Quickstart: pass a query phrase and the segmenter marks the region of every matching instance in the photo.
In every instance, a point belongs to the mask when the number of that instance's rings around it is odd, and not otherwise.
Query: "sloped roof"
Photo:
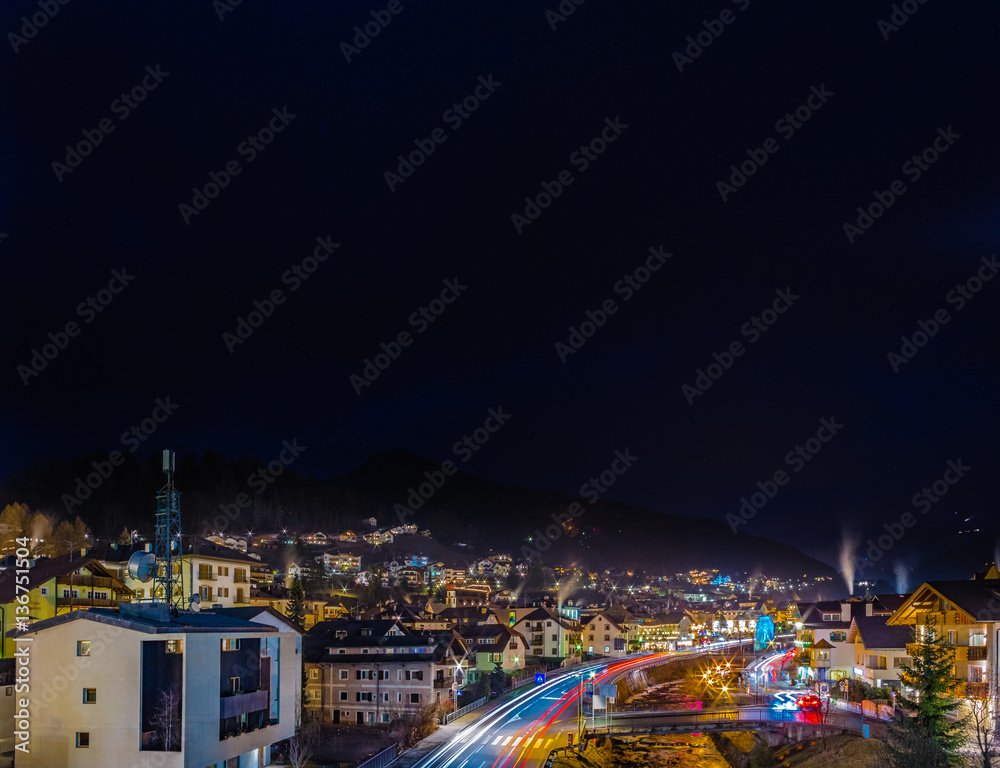
[[[658,617],[662,623],[671,625],[680,624],[683,619],[686,618],[691,619],[685,611],[673,611],[664,614]]]
[[[247,607],[237,607],[215,608],[210,612],[220,615],[253,622],[258,617],[263,614],[269,614],[280,619],[286,626],[301,634],[305,634],[299,627],[286,616],[268,606],[251,606]]]
[[[969,614],[977,621],[1000,621],[1000,579],[988,580],[935,581],[926,583],[957,606]]]
[[[905,602],[909,595],[905,594],[893,594],[879,594],[873,596],[874,609],[877,610],[880,608],[893,612],[896,610]]]
[[[911,627],[904,625],[887,625],[887,616],[855,617],[852,623],[852,632],[848,639],[851,640],[855,631],[860,635],[863,645],[868,649],[905,649],[907,643],[913,641]]]

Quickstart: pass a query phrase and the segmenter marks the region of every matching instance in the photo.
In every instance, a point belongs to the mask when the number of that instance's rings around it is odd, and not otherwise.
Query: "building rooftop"
[[[244,620],[210,611],[184,612],[172,616],[166,605],[149,603],[123,604],[119,609],[92,608],[87,610],[77,610],[32,623],[28,631],[20,633],[15,630],[8,631],[7,637],[21,637],[74,621],[86,621],[118,627],[151,634],[191,633],[262,632],[275,632],[279,630],[271,626]]]
[[[905,649],[907,643],[913,641],[913,633],[911,627],[904,625],[887,625],[887,616],[863,616],[853,619],[851,630],[848,636],[848,641],[854,641],[856,636],[860,635],[863,645],[868,649]]]

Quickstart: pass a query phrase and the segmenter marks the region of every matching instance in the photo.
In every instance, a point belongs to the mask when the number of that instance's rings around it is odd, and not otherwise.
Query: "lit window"
[[[165,652],[168,654],[181,654],[183,647],[183,641],[179,639],[166,641],[166,648]]]
[[[77,656],[90,656],[90,641],[77,641]]]
[[[83,704],[89,704],[96,703],[96,688],[83,688]]]
[[[240,649],[240,639],[234,639],[227,638],[222,640],[222,651],[236,651]]]

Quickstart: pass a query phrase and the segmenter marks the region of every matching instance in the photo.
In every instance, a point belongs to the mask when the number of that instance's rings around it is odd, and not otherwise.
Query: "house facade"
[[[121,580],[94,556],[79,555],[34,559],[28,571],[26,583],[16,584],[17,572],[13,568],[0,573],[0,623],[3,635],[0,657],[10,659],[14,651],[14,640],[6,636],[8,631],[15,628],[18,618],[26,619],[31,623],[80,609],[99,607],[117,607],[120,602],[130,600],[131,593]],[[27,594],[27,603],[22,603],[18,598]]]
[[[995,566],[969,581],[933,581],[924,583],[888,618],[889,626],[913,626],[918,635],[931,631],[926,626],[928,620],[935,622],[934,631],[941,633],[955,648],[955,676],[965,682],[966,696],[982,698],[990,695],[991,686],[995,697],[1000,689],[1000,669],[997,662],[998,646],[1000,639],[1000,579]],[[913,656],[914,643],[907,645],[907,655]],[[1000,701],[994,701],[994,712],[1000,705]]]
[[[139,768],[232,765],[262,766],[269,764],[271,745],[294,735],[296,723],[296,691],[300,684],[301,656],[296,654],[296,634],[271,625],[203,612],[171,615],[165,605],[125,604],[118,610],[99,608],[74,612],[38,622],[18,638],[19,646],[30,647],[32,700],[29,751],[17,754],[18,768],[135,766]]]
[[[365,621],[339,620],[321,623],[308,632],[303,646],[307,680],[304,707],[324,723],[342,725],[366,725],[387,724],[400,717],[412,717],[423,707],[457,700],[467,681],[469,667],[468,648],[454,631],[421,633],[407,632],[398,621]]]
[[[854,618],[848,633],[848,641],[854,643],[855,651],[853,677],[875,687],[901,688],[899,673],[903,666],[912,664],[912,658],[907,655],[907,645],[913,640],[913,629],[908,625],[888,625],[886,616],[860,616]]]
[[[627,629],[605,615],[600,613],[592,616],[586,616],[581,619],[580,631],[582,652],[599,656],[620,656],[628,654],[628,646],[629,634]]]

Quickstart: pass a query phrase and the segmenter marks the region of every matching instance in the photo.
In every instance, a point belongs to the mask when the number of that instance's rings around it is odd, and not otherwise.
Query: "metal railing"
[[[747,707],[709,710],[670,710],[636,713],[626,712],[616,713],[606,716],[607,726],[595,728],[595,733],[621,733],[642,732],[659,727],[696,726],[714,723],[790,723],[818,726],[825,725],[829,727],[861,731],[865,720],[861,714],[829,713],[825,717],[820,713],[816,713]]]
[[[483,697],[459,709],[444,716],[443,720],[443,724],[447,724],[469,712],[485,704],[487,699]],[[380,768],[377,766],[372,766],[369,768]]]
[[[398,746],[393,744],[360,764],[355,768],[383,768],[398,757]]]

